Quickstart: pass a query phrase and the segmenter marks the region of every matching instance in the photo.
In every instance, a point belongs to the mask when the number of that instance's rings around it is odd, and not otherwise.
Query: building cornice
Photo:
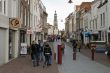
[[[106,0],[102,3],[101,1],[98,7],[96,8],[101,8],[102,7],[109,2],[107,1],[109,0]]]

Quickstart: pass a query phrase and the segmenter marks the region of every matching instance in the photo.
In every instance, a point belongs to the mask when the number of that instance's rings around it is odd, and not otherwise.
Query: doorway
[[[14,49],[15,45],[14,47],[15,43],[15,31],[10,29],[9,32],[9,60],[13,59],[14,57]]]
[[[110,43],[110,33],[108,33],[108,43]]]

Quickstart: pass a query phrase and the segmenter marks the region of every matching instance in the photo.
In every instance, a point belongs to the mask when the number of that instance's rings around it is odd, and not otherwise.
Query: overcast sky
[[[46,8],[46,10],[48,14],[48,21],[46,21],[52,25],[53,25],[54,14],[55,10],[56,10],[58,18],[58,28],[61,30],[65,28],[64,26],[65,20],[65,19],[70,13],[74,11],[74,7],[75,5],[79,5],[83,2],[88,1],[86,2],[94,1],[92,0],[71,0],[74,2],[71,4],[68,3],[69,0],[41,0]],[[60,21],[63,20],[63,22]]]

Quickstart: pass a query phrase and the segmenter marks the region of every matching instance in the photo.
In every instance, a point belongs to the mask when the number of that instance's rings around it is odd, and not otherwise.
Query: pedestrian
[[[95,52],[96,44],[91,44],[91,59],[94,60],[95,54]]]
[[[35,66],[35,56],[36,54],[35,49],[36,49],[35,45],[35,41],[32,41],[32,43],[30,47],[31,47],[31,57],[34,68]]]
[[[39,64],[40,60],[40,48],[39,44],[35,43],[35,49],[36,47],[35,51],[35,55],[36,53],[35,57],[37,65],[37,66],[41,65]]]
[[[81,45],[81,41],[79,39],[77,42],[77,48],[80,53]]]
[[[73,40],[72,43],[73,48],[73,52],[76,52],[77,50],[77,44],[76,40]]]
[[[76,55],[77,45],[76,40],[74,40],[72,41],[73,51],[73,60],[76,60]]]
[[[65,44],[62,40],[61,44],[62,54],[64,55],[65,48]]]
[[[38,47],[40,50],[39,55],[40,53],[40,57],[39,57],[41,62],[42,60],[43,62],[43,42],[40,41],[42,40],[38,40]]]
[[[106,54],[109,58],[110,56],[110,44],[106,44]]]
[[[43,66],[44,68],[46,64],[48,66],[51,65],[51,60],[52,62],[51,58],[52,54],[51,48],[48,43],[45,43],[44,47],[44,51],[45,61]]]

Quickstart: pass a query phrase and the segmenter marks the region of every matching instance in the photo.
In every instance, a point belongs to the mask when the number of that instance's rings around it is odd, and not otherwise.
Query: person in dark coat
[[[35,41],[33,41],[31,45],[31,57],[34,68],[35,66],[35,56],[36,54],[35,49],[36,49],[35,45]]]
[[[51,48],[50,47],[48,43],[46,43],[44,47],[44,52],[45,60],[43,68],[46,64],[48,66],[49,65],[49,61],[52,54]]]
[[[38,67],[39,65],[39,60],[40,54],[39,53],[40,51],[39,46],[36,42],[35,44],[35,41],[33,41],[31,47],[31,56],[34,68],[36,66],[36,62]]]
[[[110,44],[106,44],[107,56],[110,57]]]
[[[39,66],[40,58],[40,48],[39,44],[36,43],[35,46],[36,47],[35,51],[36,57],[35,55],[36,58],[37,66]]]
[[[73,60],[76,60],[76,54],[77,48],[77,44],[76,40],[73,40],[72,44],[73,46]]]
[[[43,61],[43,42],[40,41],[42,40],[38,40],[38,47],[40,51],[39,53],[40,55],[40,61]]]
[[[73,52],[76,52],[77,48],[77,44],[76,40],[73,40],[72,43],[73,48]]]

